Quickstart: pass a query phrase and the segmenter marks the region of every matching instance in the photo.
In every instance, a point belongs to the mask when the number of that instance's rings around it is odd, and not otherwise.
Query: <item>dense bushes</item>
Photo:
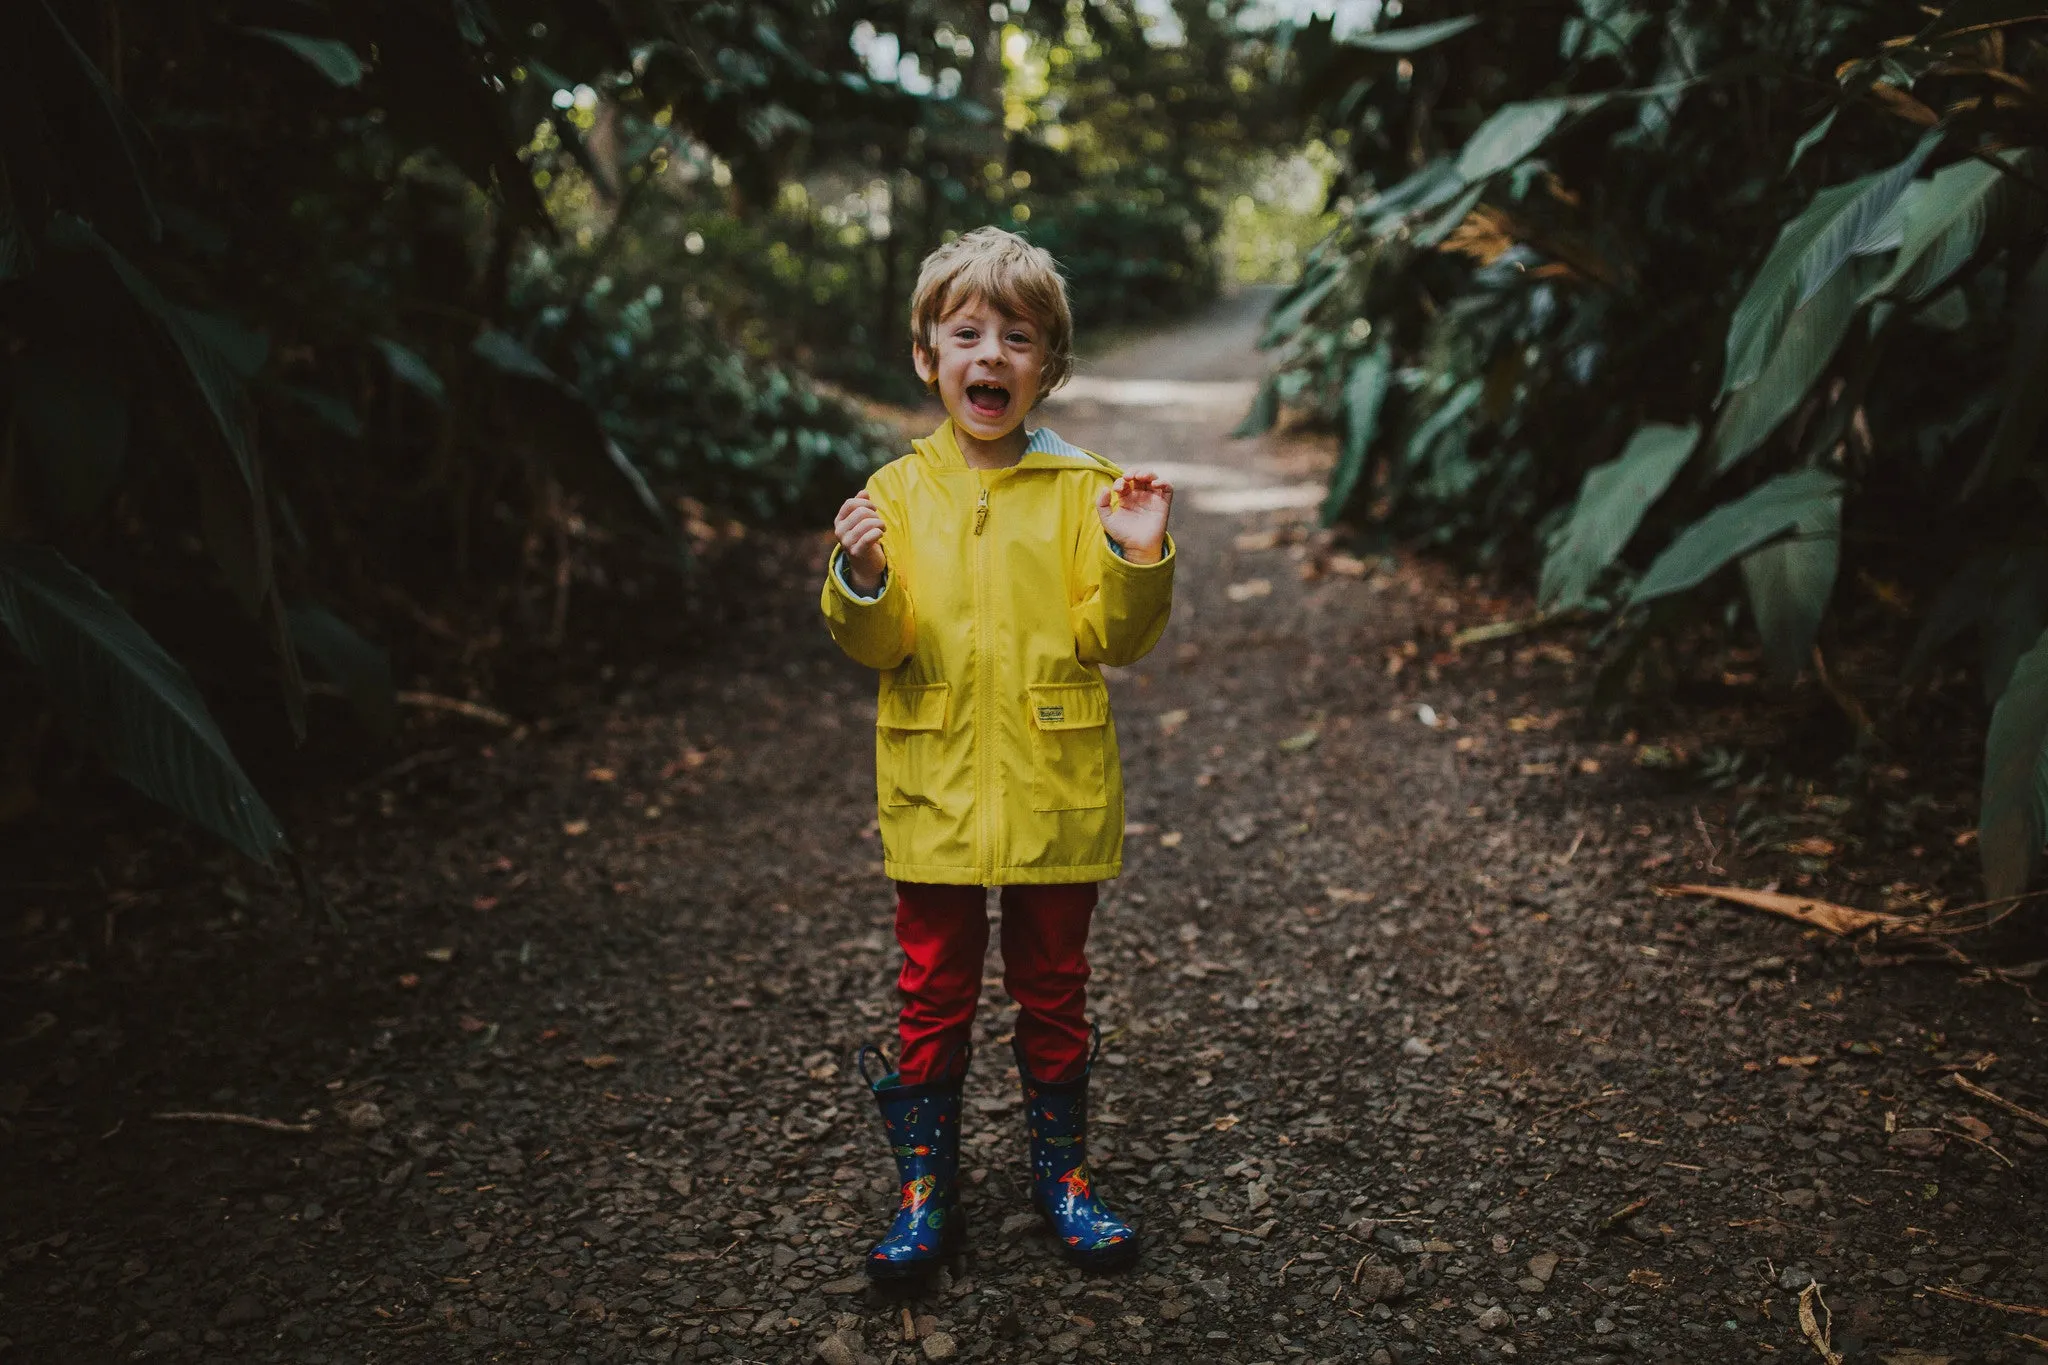
[[[1316,407],[1342,426],[1342,453],[1325,511],[1536,574],[1546,612],[1589,611],[1610,621],[1609,677],[1625,677],[1646,642],[1739,601],[1780,679],[1817,666],[1849,580],[1926,603],[1916,668],[1973,633],[1990,714],[1979,843],[1994,896],[2019,891],[2035,866],[2048,813],[2048,557],[2043,550],[2042,347],[2048,344],[2047,198],[2037,84],[2048,75],[2048,7],[1961,0],[1903,36],[1892,8],[1864,4],[1581,1],[1566,7],[1409,5],[1386,31],[1337,37],[1326,20],[1292,35],[1303,78],[1349,158],[1340,227],[1314,249],[1267,330],[1281,363],[1253,418],[1288,400]]]

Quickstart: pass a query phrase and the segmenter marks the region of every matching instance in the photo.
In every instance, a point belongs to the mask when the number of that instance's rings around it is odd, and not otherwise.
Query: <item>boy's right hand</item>
[[[849,579],[864,594],[873,594],[880,584],[887,562],[881,543],[885,530],[884,524],[868,493],[864,489],[843,504],[835,519],[835,533],[846,557]]]

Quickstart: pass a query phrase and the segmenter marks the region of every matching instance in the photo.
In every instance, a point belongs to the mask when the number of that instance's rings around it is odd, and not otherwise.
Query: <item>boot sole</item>
[[[914,1260],[878,1261],[870,1257],[864,1262],[865,1274],[872,1283],[895,1283],[927,1277],[965,1250],[966,1234],[966,1220],[963,1211],[956,1205],[939,1250],[929,1256]]]

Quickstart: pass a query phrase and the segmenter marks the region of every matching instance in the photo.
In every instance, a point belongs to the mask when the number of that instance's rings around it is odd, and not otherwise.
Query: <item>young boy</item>
[[[988,933],[986,887],[1000,886],[1005,987],[1020,1007],[1013,1043],[1025,1097],[1035,1201],[1070,1261],[1092,1269],[1128,1264],[1138,1252],[1134,1231],[1093,1194],[1085,1161],[1090,1029],[1085,1017],[1086,943],[1099,882],[1120,873],[1124,817],[1118,752],[1101,665],[1131,665],[1156,644],[1169,615],[1175,554],[1166,530],[1173,489],[1151,474],[1128,474],[1024,420],[1069,373],[1072,325],[1063,282],[1048,252],[989,226],[939,248],[923,262],[910,309],[916,371],[943,400],[949,419],[841,507],[821,605],[833,637],[855,661],[879,670],[877,781],[886,874],[896,881],[901,1050],[897,1072],[870,1082],[899,1167],[901,1207],[865,1264],[873,1279],[916,1277],[954,1254],[965,1238],[956,1192],[961,1094]]]

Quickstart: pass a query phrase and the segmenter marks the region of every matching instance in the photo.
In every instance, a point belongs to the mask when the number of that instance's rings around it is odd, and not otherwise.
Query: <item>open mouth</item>
[[[1010,391],[1005,387],[995,383],[979,382],[968,386],[965,392],[968,406],[976,416],[986,420],[1000,419],[1006,412],[1011,400]]]

